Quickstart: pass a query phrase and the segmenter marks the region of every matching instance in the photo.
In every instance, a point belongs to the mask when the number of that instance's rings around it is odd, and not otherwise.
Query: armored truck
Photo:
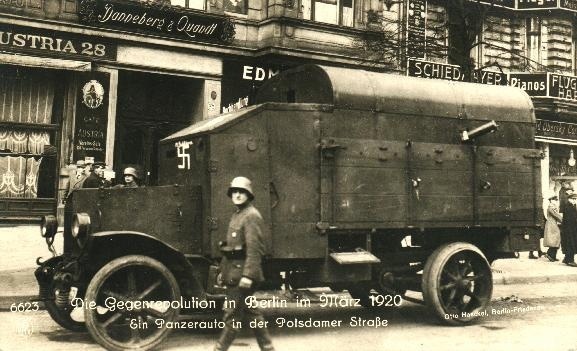
[[[224,240],[233,208],[226,194],[230,181],[238,175],[252,179],[256,206],[262,214],[271,238],[264,267],[268,289],[324,287],[347,292],[363,306],[375,308],[414,299],[404,294],[408,291],[422,292],[423,301],[444,324],[463,325],[474,321],[490,303],[492,291],[492,260],[513,257],[516,251],[537,249],[541,231],[540,152],[534,145],[535,116],[530,98],[521,90],[509,87],[413,78],[351,69],[306,65],[275,76],[259,90],[256,105],[198,122],[162,140],[159,146],[159,185],[136,188],[108,188],[75,190],[66,202],[64,225],[64,253],[39,264],[36,274],[48,312],[57,323],[70,330],[88,330],[97,342],[109,350],[148,349],[159,345],[171,329],[166,325],[205,309],[222,306],[224,287],[219,284],[220,241]],[[51,246],[58,226],[53,216],[43,219],[42,234]],[[159,318],[165,322],[161,327],[132,328]],[[84,318],[75,318],[81,300]]]

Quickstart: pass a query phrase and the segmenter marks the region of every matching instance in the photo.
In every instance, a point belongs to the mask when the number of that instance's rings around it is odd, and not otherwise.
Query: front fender
[[[82,255],[86,267],[90,267],[90,274],[93,275],[103,266],[107,263],[116,258],[127,255],[145,255],[153,258],[161,262],[170,269],[181,286],[182,295],[201,297],[205,296],[206,279],[200,274],[206,269],[193,264],[179,251],[170,245],[149,234],[133,231],[104,231],[91,234],[88,239]],[[209,266],[211,262],[203,258],[199,264]]]

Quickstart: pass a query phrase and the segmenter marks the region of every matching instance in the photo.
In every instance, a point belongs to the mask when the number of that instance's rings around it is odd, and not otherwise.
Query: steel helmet
[[[123,174],[126,175],[131,175],[135,178],[137,179],[140,177],[138,177],[136,169],[132,167],[126,167]]]
[[[235,177],[232,181],[227,192],[227,196],[231,197],[234,189],[240,189],[244,190],[248,193],[250,200],[254,199],[254,194],[252,188],[252,184],[250,180],[250,179],[240,176],[242,177]]]

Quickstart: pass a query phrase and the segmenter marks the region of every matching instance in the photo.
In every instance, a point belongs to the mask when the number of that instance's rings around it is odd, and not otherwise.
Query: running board
[[[365,264],[380,263],[381,261],[380,259],[369,252],[364,250],[358,250],[353,252],[346,252],[330,253],[330,256],[338,263],[342,265],[355,264]]]

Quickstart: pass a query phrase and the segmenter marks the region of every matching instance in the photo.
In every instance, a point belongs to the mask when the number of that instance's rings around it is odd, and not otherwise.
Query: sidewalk
[[[38,293],[38,287],[34,275],[34,271],[37,266],[35,262],[37,257],[45,259],[51,257],[44,240],[40,236],[38,226],[24,226],[10,227],[0,225],[0,247],[3,248],[3,253],[0,257],[0,285],[2,286],[0,294],[0,310],[9,309],[11,303],[26,302],[36,297]],[[559,262],[550,262],[544,258],[534,259],[528,259],[528,252],[522,252],[519,259],[504,259],[495,261],[492,266],[494,284],[534,284],[550,282],[577,281],[577,268],[567,266]],[[58,234],[54,246],[58,252],[62,247],[62,235]],[[562,255],[557,255],[562,259]]]

